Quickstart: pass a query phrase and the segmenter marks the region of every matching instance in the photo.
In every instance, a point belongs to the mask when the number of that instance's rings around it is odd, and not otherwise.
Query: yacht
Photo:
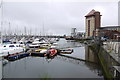
[[[4,56],[8,56],[7,55],[21,52],[25,51],[25,46],[22,44],[4,44],[0,45],[0,55]]]

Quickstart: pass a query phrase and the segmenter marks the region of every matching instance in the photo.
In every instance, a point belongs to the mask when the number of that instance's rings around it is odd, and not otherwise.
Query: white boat
[[[23,45],[19,44],[4,44],[0,46],[0,55],[5,56],[9,55],[7,54],[12,54],[21,52],[25,51],[25,47],[24,49]]]
[[[37,38],[31,43],[33,44],[29,44],[29,48],[36,48],[40,47],[40,42],[38,38]]]
[[[40,53],[47,53],[47,49],[45,50],[41,50]]]
[[[58,48],[58,43],[53,43],[51,46],[51,48]]]
[[[39,48],[40,46],[40,44],[35,44],[31,43],[33,44],[29,44],[29,48]]]
[[[37,38],[31,43],[33,44],[29,44],[29,45],[30,48],[34,48],[45,47],[45,48],[50,46],[50,45],[47,41],[43,40],[39,41],[41,40]]]

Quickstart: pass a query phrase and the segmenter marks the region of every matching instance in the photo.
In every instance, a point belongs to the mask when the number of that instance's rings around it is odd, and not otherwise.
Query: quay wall
[[[108,54],[110,53],[106,53],[108,52],[102,47],[96,44],[95,44],[88,46],[92,49],[90,50],[94,50],[93,51],[97,56],[97,57],[99,60],[101,66],[103,70],[103,74],[104,74],[106,79],[109,80],[113,80],[114,77],[115,79],[115,75],[114,71],[115,73],[113,66],[119,66],[120,65],[116,60],[115,62],[114,58],[113,58]]]

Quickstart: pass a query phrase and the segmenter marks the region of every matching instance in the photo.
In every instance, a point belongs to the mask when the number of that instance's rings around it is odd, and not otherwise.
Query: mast
[[[9,31],[8,29],[9,35],[9,39],[11,34],[12,34],[11,31],[11,26],[9,21]]]
[[[24,35],[26,36],[27,35],[26,30],[26,26],[24,26]]]
[[[44,29],[44,19],[43,22],[43,36],[45,36]]]

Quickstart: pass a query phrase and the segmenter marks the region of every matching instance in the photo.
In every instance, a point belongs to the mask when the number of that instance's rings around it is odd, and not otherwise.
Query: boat
[[[73,49],[62,49],[61,48],[60,53],[65,54],[71,54],[73,51]]]
[[[47,49],[43,50],[41,50],[40,53],[47,53]]]
[[[51,46],[51,48],[58,48],[58,43],[53,43]]]
[[[46,53],[35,52],[31,52],[31,56],[34,56],[45,57],[45,55]]]
[[[46,41],[45,40],[41,40],[41,42],[38,38],[36,39],[31,43],[33,44],[29,44],[29,48],[48,48],[52,45],[50,44]]]
[[[55,49],[51,49],[49,50],[48,50],[46,55],[44,56],[51,57],[52,57],[56,55],[58,51]]]
[[[33,44],[29,44],[29,48],[40,48],[40,44],[35,44],[31,43]]]
[[[8,56],[7,59],[7,60],[12,61],[13,61],[26,57],[30,56],[29,55],[29,53],[19,53],[17,54],[13,54]]]
[[[47,50],[45,49],[38,49],[34,51],[39,52],[43,50]]]
[[[9,56],[7,55],[12,54],[21,52],[25,51],[25,49],[23,45],[21,44],[2,44],[0,47],[0,54],[4,57],[5,56]]]
[[[51,44],[47,43],[45,43],[41,45],[43,48],[50,48],[51,46]]]

